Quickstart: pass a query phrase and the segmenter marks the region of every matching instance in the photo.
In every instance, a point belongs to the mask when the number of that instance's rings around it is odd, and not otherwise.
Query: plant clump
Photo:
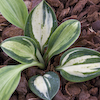
[[[0,100],[8,100],[17,87],[20,80],[21,74],[21,72],[25,69],[33,66],[37,66],[41,69],[43,70],[47,68],[50,60],[51,59],[55,56],[63,52],[64,52],[61,57],[59,65],[55,66],[55,70],[59,72],[64,79],[73,82],[83,82],[92,79],[97,76],[100,75],[100,53],[97,51],[90,49],[82,47],[78,47],[67,50],[78,38],[80,36],[81,30],[81,25],[79,21],[74,19],[71,19],[64,22],[60,25],[58,27],[56,16],[54,12],[47,2],[44,0],[42,0],[28,15],[28,11],[23,1],[21,0],[12,0],[4,1],[6,0],[1,0],[0,3],[0,11],[5,18],[10,22],[20,28],[24,30],[24,36],[16,36],[5,40],[1,43],[1,47],[4,52],[8,55],[15,60],[21,64],[15,65],[9,65],[4,67],[0,69]],[[59,75],[52,71],[48,71],[42,75],[35,75],[30,78],[28,82],[28,85],[31,91],[35,94],[41,98],[45,100],[51,100],[58,93],[59,93],[60,84],[60,80]],[[76,13],[78,12],[74,12],[72,13]]]

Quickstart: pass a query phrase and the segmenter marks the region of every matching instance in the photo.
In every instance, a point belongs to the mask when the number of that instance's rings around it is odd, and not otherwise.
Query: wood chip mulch
[[[63,22],[69,19],[76,19],[80,21],[82,26],[81,27],[81,34],[79,38],[70,48],[75,47],[85,47],[90,48],[95,50],[100,51],[100,0],[46,0],[52,7],[54,11],[56,14],[59,26],[62,22]],[[59,63],[59,59],[61,55],[61,54],[52,59],[54,62],[51,61],[48,66],[46,70],[41,70],[36,67],[32,67],[27,69],[22,72],[22,76],[19,84],[17,88],[11,97],[10,100],[42,100],[39,98],[31,92],[28,86],[28,79],[32,76],[37,74],[41,74],[41,75],[48,71],[52,71],[56,72],[59,76],[61,80],[61,85],[59,90],[57,94],[53,99],[54,100],[100,100],[100,76],[88,81],[80,83],[73,83],[68,81],[61,77],[59,73],[55,71],[54,67],[58,65]],[[4,40],[8,38],[20,35],[23,35],[23,30],[12,25],[0,14],[0,43]],[[0,68],[6,65],[11,64],[16,64],[19,63],[13,60],[9,57],[0,49]],[[42,0],[24,0],[25,4],[26,4],[29,11],[29,12]]]

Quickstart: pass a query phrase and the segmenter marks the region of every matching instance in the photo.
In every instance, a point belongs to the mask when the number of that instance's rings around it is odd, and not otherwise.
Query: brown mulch
[[[95,50],[100,51],[100,0],[46,0],[52,7],[56,14],[59,26],[62,22],[63,22],[69,19],[76,19],[80,21],[82,26],[81,27],[81,34],[79,38],[70,48],[75,47],[84,47],[91,48]],[[27,82],[30,77],[37,74],[41,74],[41,75],[45,72],[49,71],[53,71],[57,73],[59,76],[61,80],[61,85],[59,90],[57,94],[53,99],[54,100],[100,100],[100,76],[88,81],[80,83],[75,83],[69,82],[60,76],[58,72],[55,71],[54,67],[58,65],[59,63],[59,59],[61,55],[57,55],[53,60],[54,62],[51,61],[48,66],[46,70],[41,70],[36,67],[32,67],[27,69],[22,72],[22,76],[19,84],[17,88],[10,99],[11,100],[42,100],[39,98],[31,92],[28,86],[28,82]],[[0,43],[7,38],[19,35],[23,35],[23,30],[12,25],[0,14]],[[4,65],[13,64],[17,64],[17,62],[13,60],[9,57],[0,49],[0,68],[4,66]],[[32,8],[33,8],[42,0],[24,0],[27,7],[29,11],[30,12]]]

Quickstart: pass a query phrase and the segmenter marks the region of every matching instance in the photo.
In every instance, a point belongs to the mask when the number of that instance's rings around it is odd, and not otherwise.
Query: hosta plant
[[[1,45],[2,50],[12,58],[20,63],[19,65],[9,65],[4,67],[0,69],[0,100],[9,100],[10,97],[17,87],[20,80],[21,75],[21,71],[22,71],[27,68],[34,66],[36,66],[42,69],[46,69],[50,60],[53,57],[61,53],[62,52],[64,52],[60,59],[60,61],[59,65],[55,67],[55,70],[60,72],[61,75],[67,80],[73,82],[81,82],[89,80],[99,75],[100,73],[100,53],[91,49],[86,48],[82,47],[73,48],[68,50],[67,49],[76,41],[80,34],[81,28],[80,22],[78,20],[72,19],[68,20],[64,22],[60,25],[58,27],[57,20],[55,14],[52,9],[49,5],[45,0],[42,0],[28,15],[28,12],[23,0],[0,0],[0,11],[5,18],[10,22],[18,27],[22,28],[24,31],[24,36],[18,36],[10,38],[7,39],[2,42]],[[31,91],[41,98],[45,100],[50,100],[55,96],[58,91],[60,87],[60,81],[59,76],[55,73],[51,71],[50,72],[46,72],[43,76],[41,75],[37,75],[30,78],[28,83]]]

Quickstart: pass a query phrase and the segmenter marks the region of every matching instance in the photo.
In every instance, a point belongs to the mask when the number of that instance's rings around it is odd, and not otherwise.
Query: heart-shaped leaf
[[[60,85],[60,81],[59,77],[56,73],[52,72],[47,72],[44,76],[40,76],[38,75],[34,76],[29,79],[29,86],[32,92],[34,93],[41,98],[45,100],[50,100],[55,96],[59,89]]]
[[[34,60],[37,61],[36,52],[36,44],[33,40],[33,39],[30,38],[25,36],[19,36],[15,37],[9,38],[2,42],[1,47],[6,54],[7,52],[7,56],[8,55],[17,61],[21,63],[32,63]]]
[[[60,64],[56,69],[60,71],[61,75],[67,80],[74,82],[81,82],[89,80],[99,75],[100,75],[100,53],[91,49],[85,48],[79,47],[81,48],[74,48],[67,51],[63,54],[60,60]]]
[[[42,51],[43,48],[44,50],[44,44],[45,46],[47,42],[49,37],[53,32],[56,28],[57,26],[57,20],[55,15],[51,7],[47,4],[45,0],[42,0],[42,2],[40,2],[40,4],[35,7],[29,15],[26,25],[25,30],[25,35],[30,37],[36,40],[37,44],[40,45]]]
[[[80,22],[78,20],[70,19],[72,20],[68,20],[61,24],[54,32],[51,36],[48,43],[48,48],[46,53],[44,57],[44,59],[46,59],[50,60],[51,57],[60,53],[67,49],[69,47],[76,41],[80,34],[81,28]]]
[[[5,18],[10,22],[18,27],[22,28],[24,31],[26,21],[28,16],[28,11],[26,6],[23,0],[0,0],[0,11]]]

